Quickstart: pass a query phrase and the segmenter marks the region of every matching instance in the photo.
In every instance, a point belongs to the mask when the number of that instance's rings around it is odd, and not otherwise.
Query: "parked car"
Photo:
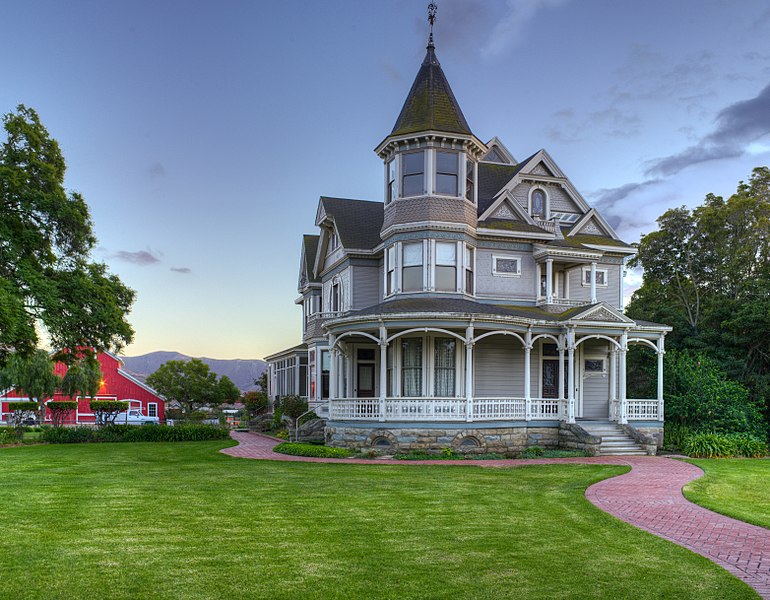
[[[143,415],[140,409],[132,409],[119,413],[116,417],[114,423],[117,424],[140,425],[159,424],[159,418]]]

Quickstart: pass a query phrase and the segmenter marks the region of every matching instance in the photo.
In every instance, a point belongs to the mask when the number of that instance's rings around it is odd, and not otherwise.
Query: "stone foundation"
[[[600,450],[601,438],[590,434],[578,424],[574,423],[571,424],[563,422],[559,424],[558,435],[559,444],[560,448],[568,450],[580,450],[585,452],[591,456],[598,456]]]
[[[664,427],[663,423],[658,424],[646,423],[638,423],[633,422],[629,424],[638,432],[653,439],[657,448],[662,448],[663,444],[664,431]]]
[[[559,429],[555,426],[533,426],[481,427],[470,424],[460,427],[452,426],[423,427],[413,424],[384,427],[380,424],[355,426],[348,424],[335,424],[326,426],[325,435],[326,445],[364,451],[372,449],[388,453],[418,451],[437,453],[446,448],[451,448],[459,453],[472,454],[497,453],[504,455],[514,455],[531,446],[553,449],[559,447]]]

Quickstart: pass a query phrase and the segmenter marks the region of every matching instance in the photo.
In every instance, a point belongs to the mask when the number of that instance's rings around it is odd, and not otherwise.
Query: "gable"
[[[587,235],[593,235],[606,236],[615,240],[619,239],[617,235],[612,228],[599,214],[595,209],[590,209],[572,228],[566,236],[572,237],[578,234]]]
[[[582,322],[603,322],[630,324],[635,324],[635,322],[605,303],[601,303],[586,309],[585,311],[572,318],[571,321]]]
[[[535,167],[528,172],[532,174],[550,177],[554,177],[553,172],[547,167],[543,161],[540,161]]]

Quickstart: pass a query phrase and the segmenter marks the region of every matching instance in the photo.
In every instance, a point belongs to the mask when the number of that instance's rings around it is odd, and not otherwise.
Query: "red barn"
[[[165,419],[165,401],[157,392],[130,374],[123,370],[124,362],[113,354],[104,352],[97,355],[102,374],[102,384],[94,400],[116,400],[129,402],[130,409],[139,409],[145,416],[157,416],[163,423]],[[67,422],[67,424],[91,424],[95,422],[95,418],[89,407],[90,398],[79,397],[71,399],[57,391],[52,401],[78,400],[78,409]],[[16,401],[29,399],[11,390],[5,390],[0,398],[0,419],[5,420],[10,411],[9,405]],[[67,372],[67,366],[60,362],[55,365],[55,373],[61,377]],[[47,411],[45,422],[51,422],[51,413]]]

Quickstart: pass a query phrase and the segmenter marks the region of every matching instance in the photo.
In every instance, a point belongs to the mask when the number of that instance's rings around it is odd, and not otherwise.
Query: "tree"
[[[241,401],[244,405],[247,412],[250,417],[256,416],[265,412],[268,408],[268,399],[266,393],[261,391],[250,391],[252,392],[247,392],[241,397]]]
[[[61,382],[61,386],[62,393],[75,400],[78,396],[87,397],[92,397],[97,394],[102,382],[102,374],[98,360],[93,353],[88,352],[80,355],[78,361],[69,366]]]
[[[77,402],[71,401],[57,401],[53,402],[49,402],[47,406],[51,413],[52,422],[54,427],[59,427],[63,426],[73,412],[77,410]]]
[[[38,408],[38,403],[29,401],[21,401],[19,402],[12,402],[9,407],[10,413],[8,416],[8,425],[13,428],[15,437],[17,442],[21,442],[24,434],[24,422],[32,418],[35,412]]]
[[[209,366],[198,359],[191,359],[187,361],[174,360],[166,362],[147,378],[147,383],[165,397],[167,401],[176,402],[183,408],[185,415],[189,418],[191,414],[201,407],[221,404],[228,401],[233,402],[240,397],[240,391],[227,376],[223,376],[218,379],[215,373],[211,372]]]
[[[125,401],[121,401],[109,400],[105,401],[101,400],[91,400],[89,406],[95,417],[97,426],[102,427],[114,424],[116,417],[122,412],[126,411],[129,407],[129,403]]]
[[[66,192],[63,186],[66,167],[59,145],[49,134],[33,109],[18,105],[16,112],[3,116],[5,139],[0,146],[0,364],[4,363],[11,353],[31,354],[40,341],[38,331],[45,331],[54,347],[72,350],[64,357],[69,360],[80,347],[92,347],[98,350],[118,350],[133,339],[133,330],[125,318],[134,300],[134,292],[121,283],[117,276],[109,274],[104,264],[90,262],[89,256],[96,242],[87,204],[80,194]]]
[[[267,393],[268,389],[267,374],[267,369],[260,375],[260,377],[254,380],[254,384],[260,388],[258,389],[262,392]]]
[[[43,424],[45,416],[45,401],[53,396],[61,380],[54,372],[54,364],[46,351],[38,350],[27,356],[16,353],[12,354],[0,372],[0,388],[6,389],[11,388],[21,394],[28,396],[30,400],[35,402],[39,412],[39,422]]]

